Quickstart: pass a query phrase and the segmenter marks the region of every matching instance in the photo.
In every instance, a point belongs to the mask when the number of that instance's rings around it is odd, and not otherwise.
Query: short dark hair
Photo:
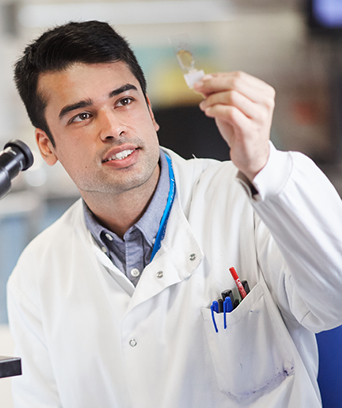
[[[76,63],[90,64],[115,62],[122,61],[126,63],[133,74],[139,82],[146,99],[146,81],[142,70],[136,58],[127,41],[105,22],[93,21],[85,22],[72,22],[59,26],[47,31],[36,40],[26,47],[23,57],[16,62],[14,79],[19,93],[23,101],[32,125],[45,131],[53,145],[55,145],[53,137],[49,129],[45,116],[45,110],[47,102],[38,91],[38,83],[39,75],[46,72],[61,71]]]

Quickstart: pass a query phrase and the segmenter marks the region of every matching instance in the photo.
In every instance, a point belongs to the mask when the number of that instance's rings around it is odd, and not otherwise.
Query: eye
[[[133,99],[134,98],[129,97],[125,97],[125,98],[120,99],[117,104],[117,106],[126,106],[132,103]]]
[[[83,112],[79,114],[74,117],[70,120],[70,123],[81,122],[90,118],[91,117],[90,113],[84,112]]]

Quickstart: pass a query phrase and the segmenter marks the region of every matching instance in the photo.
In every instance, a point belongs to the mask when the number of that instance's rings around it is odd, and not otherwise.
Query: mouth
[[[123,160],[131,155],[136,149],[128,149],[119,152],[108,158],[103,160],[103,163],[111,161],[118,161]]]

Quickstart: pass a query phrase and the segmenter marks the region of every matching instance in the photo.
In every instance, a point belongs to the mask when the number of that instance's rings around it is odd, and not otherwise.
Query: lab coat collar
[[[122,272],[120,272],[110,260],[100,249],[94,242],[89,231],[86,228],[81,206],[80,211],[82,233],[87,237],[88,245],[90,244],[98,260],[131,298],[128,312],[132,308],[156,295],[166,288],[176,284],[190,277],[198,267],[202,261],[204,255],[202,250],[195,237],[191,227],[184,213],[183,206],[189,206],[191,202],[191,185],[196,174],[194,161],[186,170],[181,172],[178,163],[181,161],[184,167],[185,160],[166,149],[163,149],[170,155],[172,159],[176,182],[176,192],[175,199],[170,214],[165,235],[160,248],[152,262],[145,268],[136,288],[132,284]],[[182,182],[178,182],[181,178]],[[189,186],[188,190],[185,186]]]
[[[127,313],[134,307],[158,294],[167,288],[189,278],[199,266],[203,258],[203,253],[180,206],[177,194],[175,198],[168,222],[165,236],[161,244],[161,247],[153,260],[145,269],[135,290]]]
[[[198,267],[202,261],[203,257],[203,253],[180,206],[177,194],[175,198],[167,226],[166,233],[160,248],[152,262],[145,268],[136,288],[132,284],[126,276],[118,270],[106,255],[93,243],[92,246],[96,256],[100,263],[108,270],[111,275],[117,282],[131,297],[127,313],[135,307],[140,304],[156,295],[165,289],[182,281],[190,277]]]

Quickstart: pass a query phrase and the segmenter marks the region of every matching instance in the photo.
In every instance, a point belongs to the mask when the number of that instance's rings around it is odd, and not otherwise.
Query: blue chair
[[[342,388],[342,326],[337,327],[337,328],[327,331],[319,333],[316,335],[319,353],[319,365],[318,382],[322,396],[323,408],[342,408],[342,402],[341,394]]]

